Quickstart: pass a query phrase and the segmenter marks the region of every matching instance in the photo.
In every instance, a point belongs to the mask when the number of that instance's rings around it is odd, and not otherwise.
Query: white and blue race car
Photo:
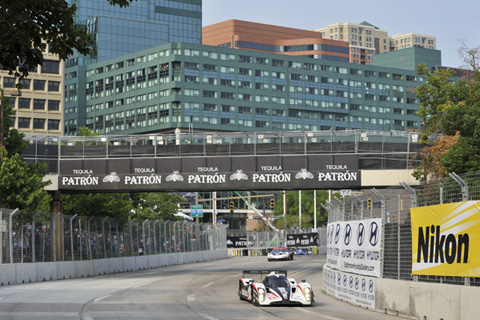
[[[243,276],[239,281],[238,294],[241,300],[246,300],[257,306],[280,305],[300,305],[311,306],[314,302],[314,294],[311,285],[303,280],[299,284],[292,278],[287,278],[287,270],[243,270]],[[262,280],[257,282],[251,277],[253,276]]]

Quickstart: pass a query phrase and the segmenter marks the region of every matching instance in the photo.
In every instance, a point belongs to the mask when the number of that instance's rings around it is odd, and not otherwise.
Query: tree
[[[73,4],[69,7],[66,0],[24,0],[20,1],[0,0],[0,24],[2,28],[0,35],[0,65],[12,75],[20,78],[28,77],[28,73],[44,63],[43,52],[48,45],[51,52],[58,55],[63,61],[76,50],[82,54],[90,53],[93,42],[92,36],[87,33],[86,27],[82,27],[75,24],[74,18],[77,7]],[[134,0],[107,0],[112,5],[127,6]]]
[[[416,179],[426,182],[429,175],[444,172],[443,168],[438,167],[440,163],[439,159],[440,154],[431,152],[430,146],[432,143],[430,136],[442,134],[442,126],[441,121],[448,107],[457,102],[458,89],[455,83],[450,80],[455,74],[453,70],[447,69],[440,69],[433,72],[427,69],[426,65],[419,65],[417,74],[425,76],[425,81],[417,89],[417,96],[420,101],[419,110],[417,114],[422,118],[422,130],[420,142],[424,145],[422,153],[422,164],[416,168],[413,175]],[[438,151],[442,148],[434,148]]]
[[[458,78],[456,82],[451,79],[455,74],[452,70],[438,70],[432,73],[423,66],[419,66],[419,73],[426,76],[426,81],[418,87],[417,94],[420,100],[420,106],[419,115],[423,117],[426,124],[421,138],[425,146],[422,152],[423,162],[413,175],[418,179],[426,182],[426,177],[430,175],[434,178],[440,178],[452,172],[459,174],[467,172],[480,170],[480,115],[478,111],[480,107],[480,71],[470,72],[468,77]],[[433,141],[428,140],[429,135],[436,135]]]
[[[26,163],[20,154],[26,149],[27,143],[23,140],[24,134],[15,129],[10,128],[11,122],[10,118],[16,113],[11,106],[7,98],[4,102],[4,133],[5,141],[4,145],[0,150],[0,207],[7,208],[16,208],[27,211],[37,211],[49,196],[44,189],[50,182],[44,182],[43,179],[47,170],[47,166],[38,163],[34,164]]]
[[[173,215],[178,212],[178,203],[186,200],[176,194],[171,194],[162,192],[160,193],[143,193],[131,194],[132,204],[132,209],[136,218],[154,220],[158,219],[166,221],[167,220],[176,220],[181,219]]]
[[[476,72],[474,71],[479,71],[480,65],[480,46],[472,47],[468,47],[466,43],[466,40],[462,39],[458,40],[461,45],[458,49],[458,53],[460,57],[464,63],[464,65],[460,67]]]

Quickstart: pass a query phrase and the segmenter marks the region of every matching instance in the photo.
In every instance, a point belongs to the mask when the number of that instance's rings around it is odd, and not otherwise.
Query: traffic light
[[[234,211],[234,202],[232,201],[230,201],[230,213],[233,213]]]
[[[368,198],[367,201],[367,209],[371,209],[371,198]]]
[[[401,199],[401,208],[399,209],[403,210],[404,208],[404,201],[405,200]]]
[[[273,212],[275,205],[275,200],[272,198],[270,201],[270,210],[272,210]]]

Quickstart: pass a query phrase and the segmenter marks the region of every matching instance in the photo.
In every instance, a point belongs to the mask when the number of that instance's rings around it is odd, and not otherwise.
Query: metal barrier
[[[226,226],[221,224],[214,226],[210,224],[181,221],[140,220],[134,219],[128,220],[114,219],[106,217],[63,216],[60,221],[61,239],[55,239],[55,218],[50,217],[50,213],[44,213],[40,212],[32,213],[0,208],[0,263],[52,262],[57,261],[56,246],[52,244],[60,242],[61,253],[59,261],[75,261],[110,258],[149,255],[165,253],[176,253],[209,250],[226,249]]]
[[[441,204],[480,199],[480,172],[470,172],[460,175],[453,173],[445,178],[432,181],[425,185],[414,188],[404,183],[397,187],[392,187],[381,190],[372,189],[366,190],[359,194],[353,194],[340,199],[336,198],[322,206],[328,211],[329,222],[353,220],[360,220],[370,218],[382,218],[384,222],[383,261],[383,278],[463,285],[480,286],[480,279],[472,277],[467,278],[446,276],[412,276],[412,249],[410,208],[415,207]]]

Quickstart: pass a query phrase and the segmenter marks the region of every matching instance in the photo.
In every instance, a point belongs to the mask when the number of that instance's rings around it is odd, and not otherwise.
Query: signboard
[[[59,189],[63,192],[117,192],[182,191],[257,190],[291,190],[314,189],[349,189],[361,187],[361,179],[357,155],[275,155],[277,156],[199,157],[163,158],[104,159],[60,160]]]
[[[248,241],[247,236],[227,236],[227,248],[246,248],[252,246],[252,243]]]
[[[190,206],[191,212],[191,217],[194,218],[198,217],[199,218],[203,217],[203,205],[192,205]]]
[[[331,268],[323,268],[323,288],[328,294],[337,298],[365,308],[375,308],[375,280],[376,279],[356,274],[350,274],[330,269]]]
[[[423,207],[411,208],[412,242],[412,274],[419,275],[451,276],[460,277],[480,277],[480,251],[476,249],[480,248],[480,222],[478,218],[480,211],[480,201],[466,201]]]
[[[340,221],[327,224],[327,260],[326,264],[330,267],[338,270],[371,276],[380,277],[381,273],[381,250],[382,228],[382,219],[368,219],[357,221]]]
[[[304,234],[287,234],[287,247],[307,247],[318,246],[318,233],[308,233]]]

